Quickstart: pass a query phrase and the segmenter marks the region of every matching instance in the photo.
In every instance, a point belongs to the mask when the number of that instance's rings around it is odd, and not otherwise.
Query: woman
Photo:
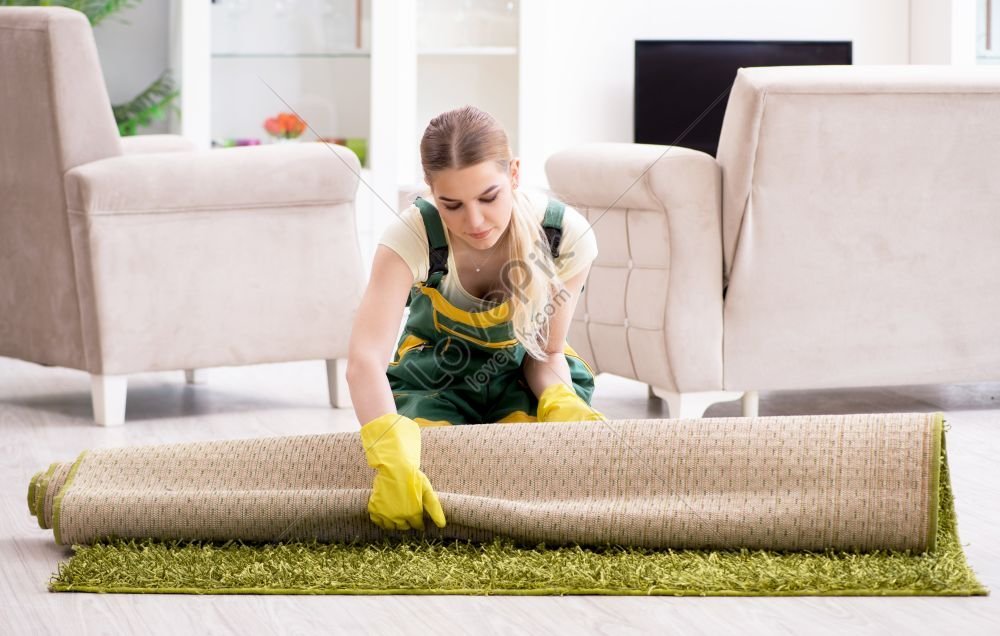
[[[424,509],[440,528],[446,519],[428,478],[420,470],[420,427],[480,423],[603,420],[604,416],[589,405],[594,386],[593,371],[564,340],[598,247],[584,216],[557,201],[518,190],[519,159],[513,158],[505,131],[490,114],[469,106],[442,113],[430,121],[419,146],[424,176],[437,205],[419,197],[383,235],[375,252],[370,280],[352,327],[347,376],[352,400],[361,426],[361,437],[369,464],[377,470],[368,507],[372,521],[386,529],[423,529]],[[387,367],[405,305],[410,307],[408,319]]]

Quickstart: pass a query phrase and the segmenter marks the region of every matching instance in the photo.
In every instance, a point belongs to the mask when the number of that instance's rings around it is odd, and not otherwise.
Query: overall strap
[[[448,246],[444,229],[438,210],[428,201],[417,195],[414,201],[420,212],[428,238],[429,250],[429,266],[427,279],[424,283],[430,287],[437,287],[444,275],[448,273]],[[562,236],[562,229],[565,206],[562,202],[550,198],[545,211],[542,226],[547,239],[552,257],[556,259],[559,255]],[[409,307],[412,296],[406,302]]]
[[[545,213],[543,221],[543,228],[549,243],[551,255],[555,260],[559,255],[562,236],[562,227],[565,204],[557,200],[550,198]],[[581,292],[586,289],[585,283],[581,288]]]
[[[565,206],[561,201],[549,198],[542,225],[548,241],[553,260],[559,256],[562,233],[563,213],[564,215]]]
[[[444,228],[440,219],[438,210],[429,202],[418,196],[414,202],[419,208],[428,238],[429,248],[429,268],[426,282],[427,286],[436,288],[442,278],[448,271],[447,261],[448,257],[448,246]]]

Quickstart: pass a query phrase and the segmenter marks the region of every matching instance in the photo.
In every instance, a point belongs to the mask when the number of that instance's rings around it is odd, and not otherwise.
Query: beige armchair
[[[574,345],[598,370],[638,380],[669,401],[671,417],[697,417],[714,401],[744,396],[744,414],[756,414],[758,390],[816,389],[992,381],[1000,377],[1000,295],[995,291],[1000,272],[1000,70],[989,67],[905,66],[808,66],[740,69],[728,101],[717,157],[678,147],[595,143],[556,153],[545,165],[552,188],[568,202],[587,209],[601,250],[571,329]]]
[[[666,400],[671,417],[699,417],[712,402],[741,398],[742,393],[723,391],[723,309],[721,224],[718,212],[721,201],[721,175],[715,160],[707,154],[685,148],[623,143],[591,143],[559,152],[548,159],[545,166],[551,190],[586,216],[598,240],[599,251],[571,324],[568,340],[598,373],[608,373],[647,383],[650,396]],[[744,404],[744,413],[753,416],[756,407],[752,393]]]
[[[350,406],[344,374],[350,327],[365,284],[353,210],[360,166],[356,156],[345,148],[317,143],[195,151],[181,138],[169,135],[122,139],[117,132],[89,24],[82,13],[60,8],[0,8],[0,201],[0,355],[43,364],[78,369],[91,374],[95,420],[104,426],[123,423],[128,373],[185,369],[189,382],[200,368],[313,359],[326,359],[331,405]]]

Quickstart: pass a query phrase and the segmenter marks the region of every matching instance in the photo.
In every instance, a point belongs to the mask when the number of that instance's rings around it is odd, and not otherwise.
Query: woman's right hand
[[[445,516],[438,498],[427,477],[420,469],[420,429],[418,424],[410,418],[396,413],[386,413],[363,425],[361,429],[361,438],[369,465],[377,470],[367,508],[374,523],[387,530],[424,529],[423,513],[425,509],[439,529],[446,525]]]

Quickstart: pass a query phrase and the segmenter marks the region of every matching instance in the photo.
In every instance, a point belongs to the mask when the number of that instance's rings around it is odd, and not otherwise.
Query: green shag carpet
[[[657,550],[631,547],[523,546],[505,538],[482,544],[412,538],[386,540],[382,544],[301,542],[256,544],[239,541],[215,542],[111,539],[91,546],[73,545],[74,555],[53,575],[49,590],[61,592],[236,594],[337,594],[594,595],[766,596],[829,595],[833,596],[970,595],[989,594],[967,564],[958,537],[946,457],[942,448],[937,545],[935,551],[922,554],[887,551],[863,553],[835,552],[777,552],[761,550]]]

